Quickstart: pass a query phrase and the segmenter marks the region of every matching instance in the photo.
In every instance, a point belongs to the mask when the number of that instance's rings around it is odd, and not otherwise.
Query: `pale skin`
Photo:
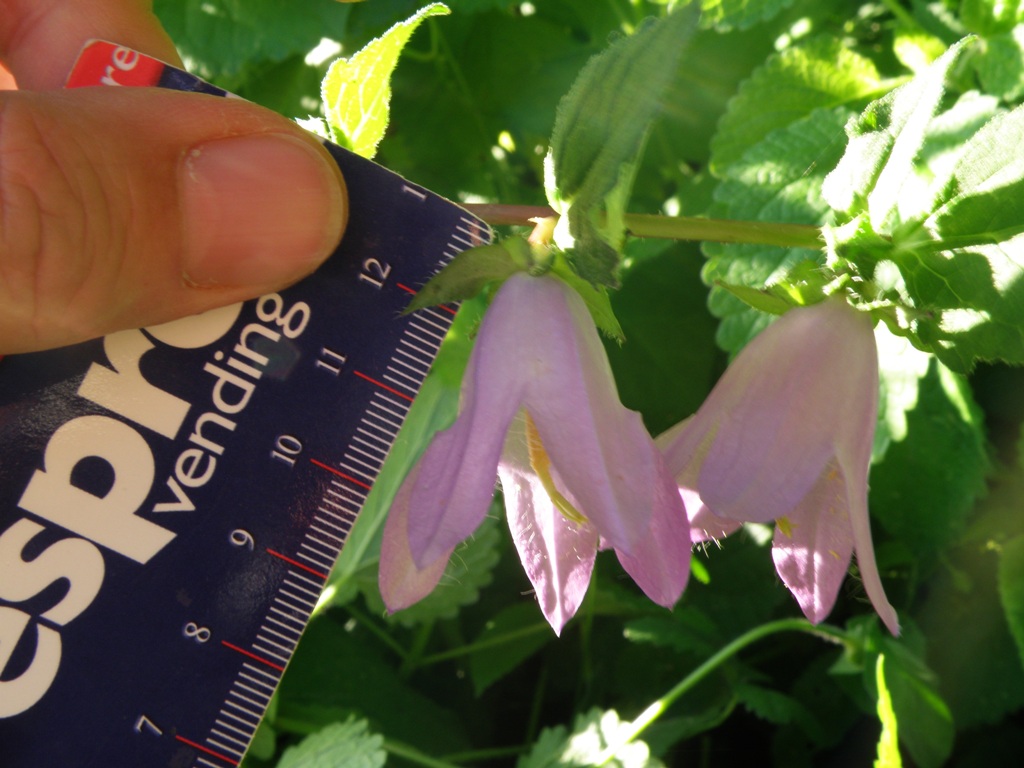
[[[343,178],[323,148],[290,121],[258,106],[236,100],[146,88],[99,87],[63,90],[63,84],[84,42],[97,37],[124,45],[180,67],[177,51],[153,14],[149,0],[0,0],[0,355],[58,347],[124,329],[161,323],[277,290],[311,273],[335,248],[345,227],[347,204]]]

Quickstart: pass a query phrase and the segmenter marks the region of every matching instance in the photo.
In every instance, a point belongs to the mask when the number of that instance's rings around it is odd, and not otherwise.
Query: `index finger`
[[[180,65],[180,59],[174,46],[153,13],[151,0],[0,0],[0,62],[15,78],[19,88],[32,90],[58,88],[62,86],[83,44],[90,39],[99,38],[125,45],[172,64]]]

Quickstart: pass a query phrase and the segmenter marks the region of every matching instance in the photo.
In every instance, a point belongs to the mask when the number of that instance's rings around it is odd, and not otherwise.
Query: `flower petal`
[[[658,473],[654,487],[654,505],[649,523],[629,553],[616,548],[616,553],[622,566],[649,598],[660,605],[670,608],[677,602],[686,586],[690,571],[691,541],[690,527],[678,488],[659,455],[656,460]]]
[[[384,526],[378,579],[381,595],[389,612],[394,612],[410,606],[428,595],[436,586],[441,578],[454,547],[423,568],[417,568],[410,551],[407,524],[411,498],[419,470],[414,467],[397,492]]]
[[[533,317],[520,336],[520,360],[526,364],[530,383],[522,403],[534,421],[543,444],[565,487],[598,531],[616,548],[629,553],[645,532],[654,506],[658,453],[638,414],[621,406],[607,356],[588,311],[577,293],[560,281],[552,278],[531,278],[542,285],[519,285],[519,290],[545,294],[544,316]]]
[[[832,459],[818,481],[797,508],[777,521],[773,542],[773,558],[779,576],[797,600],[806,617],[815,624],[823,621],[832,610],[849,565],[853,549],[853,540],[848,517],[846,483],[837,463]]]
[[[421,459],[408,522],[410,549],[419,568],[434,561],[472,533],[483,519],[493,494],[498,462],[507,431],[528,385],[534,352],[520,343],[521,334],[531,332],[530,323],[549,314],[550,299],[543,293],[529,290],[538,280],[524,274],[511,276],[497,293],[484,317],[462,382],[460,414],[452,426],[436,435]]]
[[[748,344],[726,371],[694,418],[692,427],[698,435],[714,432],[714,439],[702,463],[697,486],[702,499],[717,515],[741,521],[766,522],[788,514],[816,483],[828,458],[834,454],[837,437],[850,420],[876,419],[877,413],[863,414],[864,393],[877,390],[877,353],[870,319],[840,300],[829,300],[813,306],[789,311]]]
[[[524,568],[534,588],[541,610],[557,635],[576,612],[588,588],[597,549],[598,534],[589,526],[573,523],[558,512],[530,465],[526,444],[523,421],[521,416],[511,427],[499,467],[499,471],[510,530]]]
[[[717,540],[725,537],[741,527],[742,522],[718,517],[704,503],[696,489],[701,464],[713,438],[713,433],[700,436],[692,426],[692,417],[677,424],[656,438],[654,443],[662,453],[668,470],[674,477],[685,506],[690,526],[691,542],[695,544],[711,540]]]

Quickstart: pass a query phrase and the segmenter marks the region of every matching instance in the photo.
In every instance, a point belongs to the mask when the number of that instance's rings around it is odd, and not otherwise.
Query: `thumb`
[[[283,287],[315,269],[338,244],[347,218],[347,194],[338,168],[315,139],[284,118],[241,100],[141,88],[84,88],[70,91],[0,92],[0,354],[60,346],[126,328],[155,324],[252,297]]]

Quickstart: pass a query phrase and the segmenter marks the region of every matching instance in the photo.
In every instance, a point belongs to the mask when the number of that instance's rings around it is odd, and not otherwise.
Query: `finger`
[[[0,60],[13,75],[22,89],[44,89],[61,87],[84,42],[94,38],[105,39],[134,48],[169,63],[179,65],[180,61],[174,46],[151,11],[151,1],[145,0],[0,0]]]
[[[139,88],[87,88],[43,93],[0,91],[0,353],[59,346],[124,328],[154,324],[276,290],[313,270],[339,242],[347,213],[344,185],[336,166],[318,142],[286,119],[240,100]]]

